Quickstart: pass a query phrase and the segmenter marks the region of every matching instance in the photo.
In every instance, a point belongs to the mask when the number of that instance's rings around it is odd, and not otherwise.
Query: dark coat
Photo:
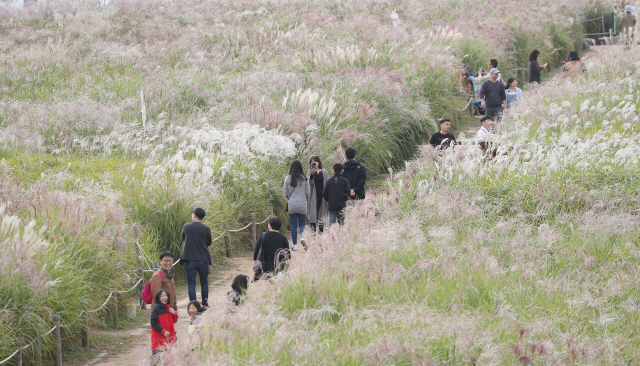
[[[289,243],[287,238],[282,233],[271,231],[263,233],[258,239],[254,251],[254,261],[258,259],[258,253],[261,248],[264,261],[262,270],[260,274],[267,272],[275,273],[280,268],[276,268],[277,263],[281,264],[290,257],[289,250]]]
[[[337,174],[328,180],[323,191],[323,197],[328,203],[328,210],[331,212],[340,212],[346,207],[346,203],[350,194],[351,188],[347,179],[340,175]]]
[[[366,168],[355,160],[348,160],[344,165],[344,171],[342,174],[348,181],[350,186],[355,192],[355,197],[348,196],[353,199],[365,199]]]
[[[540,83],[541,83],[541,76],[542,68],[538,63],[536,60],[533,60],[529,62],[529,83],[535,82]]]
[[[166,305],[156,304],[153,308],[150,319],[151,327],[151,334],[152,350],[159,349],[166,349],[168,346],[176,341],[176,332],[173,324],[177,322],[178,317],[177,310],[175,314],[171,314],[168,310],[172,307],[168,304]],[[165,331],[169,331],[171,335],[167,338],[164,334]]]

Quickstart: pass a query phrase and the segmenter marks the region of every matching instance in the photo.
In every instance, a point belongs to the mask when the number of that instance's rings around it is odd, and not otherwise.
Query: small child
[[[152,330],[151,331],[152,353],[155,360],[162,351],[167,349],[169,345],[173,344],[176,340],[176,332],[174,326],[178,318],[177,310],[172,309],[170,305],[171,301],[169,291],[162,289],[157,292],[155,299],[155,305],[152,311],[150,321]]]
[[[196,325],[195,325],[197,318],[201,316],[202,314],[202,307],[198,300],[192,300],[188,305],[188,313],[191,318],[190,323],[188,327],[188,331],[189,335],[193,335],[196,329]]]
[[[235,306],[242,305],[244,296],[245,296],[248,285],[248,276],[240,274],[236,276],[231,284],[232,290],[227,294]]]

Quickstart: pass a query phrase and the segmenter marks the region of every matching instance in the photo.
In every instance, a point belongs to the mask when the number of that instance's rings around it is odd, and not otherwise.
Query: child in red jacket
[[[176,333],[174,327],[174,323],[177,323],[178,315],[176,310],[172,309],[170,305],[171,301],[169,291],[162,289],[157,292],[155,300],[155,305],[152,311],[150,320],[151,324],[151,342],[152,354],[154,358],[176,341]]]

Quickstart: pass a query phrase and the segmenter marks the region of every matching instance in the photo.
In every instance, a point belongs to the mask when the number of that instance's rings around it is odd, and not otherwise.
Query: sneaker
[[[207,305],[203,305],[201,306],[202,310],[202,313],[206,312],[209,308],[209,306]]]
[[[305,242],[304,238],[301,238],[300,241],[301,244],[305,250],[306,252],[307,248],[306,241]]]
[[[299,250],[298,249],[297,245],[293,245],[293,246],[292,250],[295,251]]]

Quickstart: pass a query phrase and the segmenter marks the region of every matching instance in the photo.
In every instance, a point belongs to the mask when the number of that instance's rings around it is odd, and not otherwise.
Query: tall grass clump
[[[124,222],[126,216],[120,208],[109,202],[103,202],[78,195],[50,191],[45,187],[36,187],[26,190],[17,186],[9,179],[3,178],[0,184],[0,215],[2,219],[0,242],[2,247],[3,259],[0,269],[0,283],[3,289],[0,304],[2,319],[0,346],[3,355],[10,355],[18,346],[19,337],[27,342],[48,331],[52,325],[51,315],[60,315],[64,328],[63,339],[69,341],[77,338],[77,333],[89,322],[95,321],[94,315],[86,312],[100,306],[111,290],[122,289],[131,285],[128,281],[133,275],[126,270],[134,267],[135,255],[129,243],[130,235]],[[46,356],[52,348],[52,338],[42,340]],[[36,359],[37,347],[31,347],[25,351],[29,359]]]

